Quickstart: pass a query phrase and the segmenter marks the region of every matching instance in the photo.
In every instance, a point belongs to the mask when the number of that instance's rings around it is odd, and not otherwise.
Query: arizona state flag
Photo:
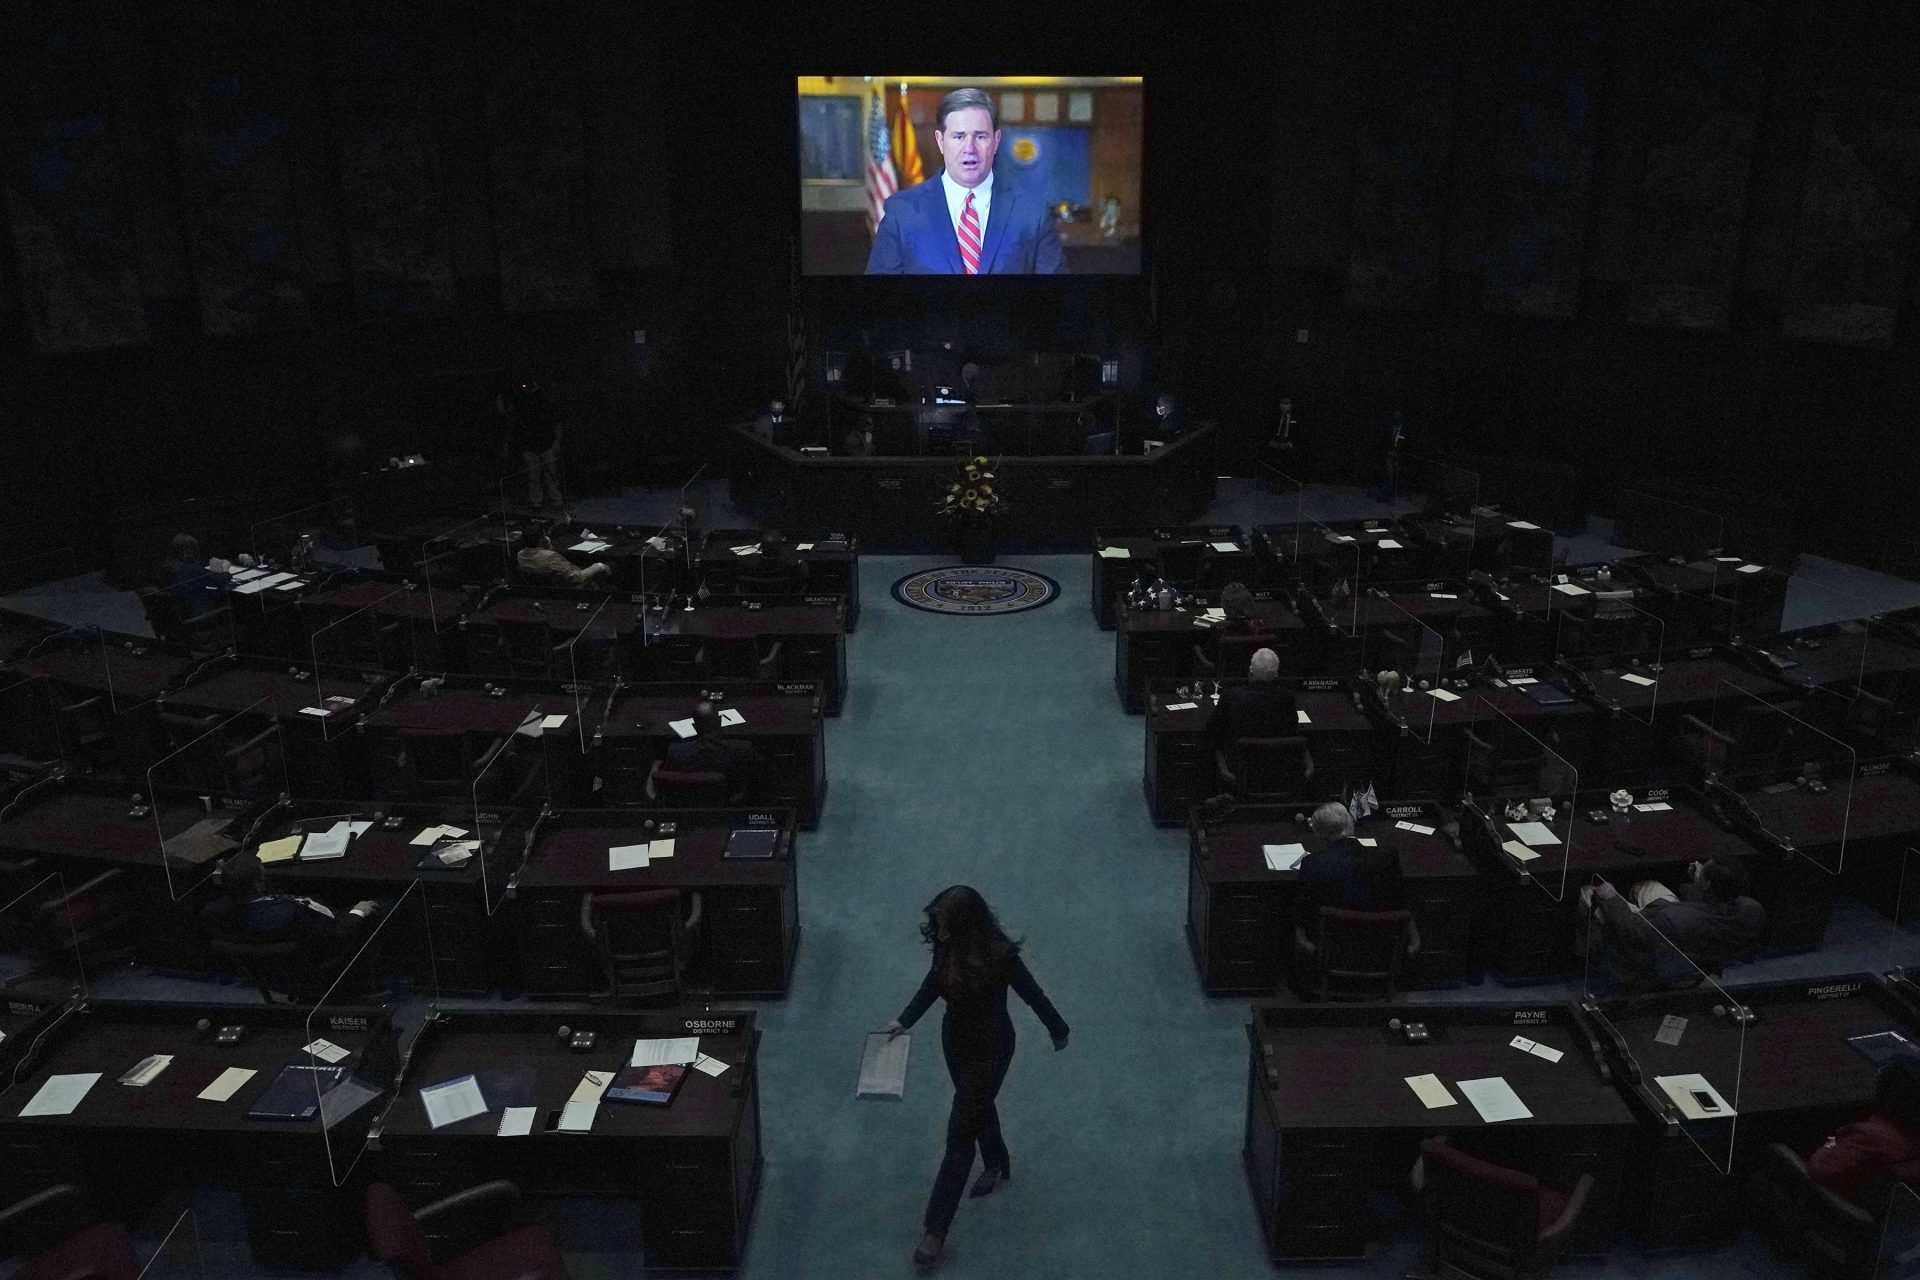
[[[889,114],[893,165],[898,181],[899,189],[904,190],[925,180],[925,174],[908,105],[907,85],[902,84],[894,108]]]

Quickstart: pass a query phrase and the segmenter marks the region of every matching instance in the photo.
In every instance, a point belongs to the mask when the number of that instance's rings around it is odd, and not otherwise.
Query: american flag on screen
[[[868,149],[865,169],[869,230],[876,230],[882,218],[885,200],[898,190],[898,181],[891,155],[890,132],[882,87],[875,84],[868,112]]]

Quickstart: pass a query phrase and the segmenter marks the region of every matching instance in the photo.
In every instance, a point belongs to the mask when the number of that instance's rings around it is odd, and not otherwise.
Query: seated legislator
[[[945,95],[937,106],[935,141],[945,164],[938,175],[887,198],[866,266],[866,274],[1066,274],[1067,265],[1044,193],[1035,187],[1019,185],[993,169],[1001,135],[994,98],[979,88],[959,88]]]
[[[869,457],[874,455],[873,428],[873,420],[871,414],[863,414],[856,426],[849,430],[843,442],[841,451],[843,456],[854,457]]]
[[[1582,890],[1582,905],[1591,908],[1591,929],[1582,945],[1599,947],[1603,965],[1597,972],[1626,992],[1647,992],[1688,987],[1700,981],[1697,969],[1716,976],[1727,962],[1747,956],[1760,947],[1767,930],[1766,911],[1746,893],[1749,875],[1739,863],[1717,859],[1691,864],[1692,880],[1677,893],[1656,880],[1637,883],[1626,897],[1603,879]]]
[[[1370,912],[1395,911],[1406,907],[1404,878],[1397,854],[1386,847],[1361,845],[1355,836],[1354,821],[1345,805],[1330,802],[1317,808],[1310,818],[1311,832],[1329,842],[1317,852],[1309,854],[1299,863],[1295,902],[1294,945],[1299,952],[1312,954],[1320,907]],[[1419,949],[1419,933],[1410,925],[1408,953]]]
[[[1223,635],[1248,636],[1260,634],[1261,622],[1253,617],[1254,595],[1244,583],[1235,581],[1227,584],[1220,592],[1219,606],[1226,616],[1224,620],[1211,627],[1207,635],[1196,641],[1193,647],[1196,674],[1209,675],[1218,669],[1218,638]]]
[[[1295,699],[1292,690],[1278,682],[1279,658],[1273,649],[1263,648],[1254,652],[1250,660],[1247,683],[1226,688],[1210,717],[1205,732],[1207,743],[1216,752],[1223,751],[1241,739],[1290,737],[1300,733]]]
[[[771,527],[763,530],[759,542],[759,555],[746,558],[739,571],[737,579],[740,590],[760,594],[796,594],[806,590],[809,574],[807,565],[799,559],[787,537],[781,530]]]
[[[529,524],[526,530],[524,543],[516,556],[516,565],[526,580],[536,584],[583,588],[612,575],[612,567],[604,562],[597,562],[583,569],[575,565],[553,547],[550,526],[545,524]]]
[[[1807,1172],[1813,1183],[1878,1216],[1884,1211],[1893,1183],[1920,1181],[1920,1057],[1902,1053],[1885,1062],[1879,1069],[1873,1111],[1863,1119],[1841,1127],[1806,1158]]]
[[[726,739],[718,707],[711,700],[697,703],[692,718],[696,736],[671,743],[666,750],[666,765],[673,770],[713,772],[724,775],[729,796],[749,800],[759,784],[760,760],[752,742]]]
[[[172,539],[166,556],[160,564],[158,586],[176,600],[182,619],[197,619],[222,603],[213,586],[214,580],[198,542],[191,534],[181,533]]]
[[[262,864],[253,853],[237,854],[222,866],[219,877],[223,892],[201,910],[201,922],[216,939],[249,944],[298,943],[302,960],[315,968],[317,977],[346,959],[365,936],[380,907],[376,900],[359,901],[345,916],[338,916],[327,906],[308,898],[267,892]]]

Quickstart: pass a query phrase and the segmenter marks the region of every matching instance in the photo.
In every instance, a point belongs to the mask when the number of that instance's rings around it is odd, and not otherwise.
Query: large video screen
[[[986,275],[1137,274],[1141,268],[1143,89],[1141,77],[977,76],[799,76],[797,86],[802,271],[815,275]]]

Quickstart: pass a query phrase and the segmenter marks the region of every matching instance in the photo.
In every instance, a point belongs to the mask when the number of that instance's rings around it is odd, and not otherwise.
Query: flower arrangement
[[[939,513],[956,518],[975,518],[991,516],[999,512],[1004,498],[995,483],[995,475],[990,469],[989,459],[976,457],[960,462],[943,497]]]

